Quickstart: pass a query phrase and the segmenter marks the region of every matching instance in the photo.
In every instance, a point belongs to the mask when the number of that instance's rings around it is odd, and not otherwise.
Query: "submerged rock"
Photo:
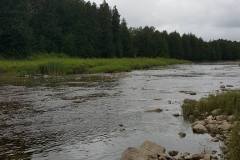
[[[227,87],[225,85],[221,85],[220,87],[221,89],[225,89]]]
[[[179,152],[174,150],[173,151],[169,151],[168,154],[173,157],[177,156]]]
[[[180,138],[185,138],[186,137],[186,133],[182,132],[178,133],[178,134]]]
[[[197,95],[197,93],[192,91],[180,91],[180,93],[183,93],[191,95]]]
[[[178,117],[182,116],[178,113],[173,114],[174,117]]]
[[[147,112],[152,112],[161,113],[163,110],[159,108],[156,109],[144,111]]]

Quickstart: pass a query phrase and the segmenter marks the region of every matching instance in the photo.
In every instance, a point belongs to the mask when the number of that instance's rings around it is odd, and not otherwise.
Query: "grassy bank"
[[[196,119],[203,119],[205,115],[206,117],[206,112],[210,113],[214,110],[218,109],[222,110],[220,114],[231,115],[235,115],[236,119],[236,124],[232,130],[230,137],[230,142],[228,146],[229,152],[229,156],[230,160],[239,160],[240,152],[240,126],[239,122],[240,118],[240,91],[227,91],[229,92],[220,93],[216,95],[210,95],[209,97],[200,99],[199,101],[191,100],[185,100],[183,106],[182,105],[183,110],[183,114],[185,118],[190,118],[190,115],[191,116]]]
[[[174,59],[158,58],[138,58],[106,59],[84,59],[60,57],[41,57],[39,58],[35,58],[28,60],[0,60],[0,73],[12,74],[25,75],[42,74],[59,75],[70,74],[93,73],[105,73],[122,72],[129,71],[137,69],[144,69],[152,67],[160,66],[164,66],[174,64],[186,63],[186,61],[178,60]]]

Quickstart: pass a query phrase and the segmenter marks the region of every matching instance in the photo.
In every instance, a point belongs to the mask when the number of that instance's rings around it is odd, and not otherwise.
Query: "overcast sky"
[[[156,28],[161,31],[166,30],[170,32],[175,30],[181,33],[193,33],[207,40],[221,38],[235,40],[240,40],[240,0],[106,0],[112,6],[116,5],[122,17],[124,17],[127,21],[129,26],[133,26],[135,27],[148,25]],[[99,4],[104,0],[90,0]]]

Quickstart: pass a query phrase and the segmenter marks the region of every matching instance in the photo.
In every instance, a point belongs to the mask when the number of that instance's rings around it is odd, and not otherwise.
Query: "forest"
[[[99,6],[93,3],[82,0],[0,0],[0,58],[9,59],[22,59],[34,55],[50,53],[60,53],[71,57],[92,58],[108,58],[137,57],[161,57],[181,59],[196,61],[204,61],[233,60],[240,59],[240,42],[221,39],[208,41],[205,41],[191,33],[183,34],[176,32],[169,33],[166,31],[160,31],[150,26],[141,27],[137,28],[129,27],[125,19],[121,17],[119,12],[116,6],[112,7],[105,1]]]

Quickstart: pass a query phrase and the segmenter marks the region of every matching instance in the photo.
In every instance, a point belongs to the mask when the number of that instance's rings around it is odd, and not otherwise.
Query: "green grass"
[[[221,109],[223,114],[231,115],[235,115],[237,124],[234,127],[231,133],[230,138],[230,144],[228,145],[229,153],[229,159],[232,160],[239,160],[240,152],[240,122],[239,124],[240,116],[240,91],[230,91],[226,92],[220,93],[216,95],[210,95],[209,97],[200,99],[199,101],[191,100],[185,100],[183,106],[182,104],[184,118],[188,119],[191,115],[195,118],[199,119],[204,118],[204,113],[208,112],[209,113],[214,110],[217,109]]]
[[[235,114],[239,115],[240,111],[240,91],[227,91],[229,92],[225,92],[214,95],[210,95],[206,98],[203,98],[198,101],[194,100],[185,100],[183,106],[182,104],[183,114],[187,119],[190,115],[192,115],[196,118],[201,118],[202,115],[203,117],[203,113],[210,112],[216,109],[221,109],[224,115],[225,114],[230,115]]]
[[[239,160],[240,156],[240,124],[238,123],[234,128],[231,134],[230,143],[228,148],[230,149],[229,155],[230,159],[231,160]]]
[[[31,59],[25,60],[0,60],[0,73],[19,75],[29,75],[40,74],[59,75],[70,74],[93,73],[105,73],[122,72],[129,71],[137,69],[144,69],[152,67],[160,66],[164,66],[174,64],[187,63],[187,61],[173,59],[161,58],[125,58],[117,59],[119,58],[109,59],[82,59],[78,58],[60,57],[55,57],[47,56],[45,57],[36,57]]]

